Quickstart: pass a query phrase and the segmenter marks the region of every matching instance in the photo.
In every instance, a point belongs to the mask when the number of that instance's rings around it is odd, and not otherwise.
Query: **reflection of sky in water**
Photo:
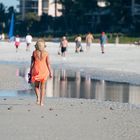
[[[0,90],[0,97],[18,97],[23,96],[21,97],[26,96],[33,96],[34,94],[33,90],[25,90],[21,91],[9,90]]]
[[[18,95],[16,91],[10,91],[12,90],[8,91],[2,91],[4,90],[0,91],[0,96],[3,97],[17,97]]]
[[[73,71],[67,71],[63,69],[64,70],[54,70],[54,76],[53,78],[48,80],[46,86],[46,97],[55,97],[60,98],[58,97],[65,98],[80,98],[91,99],[95,99],[103,101],[111,101],[125,103],[140,104],[140,96],[139,92],[140,90],[140,86],[136,86],[122,83],[111,82],[103,80],[98,80],[90,79],[92,78],[88,75],[84,77],[81,77],[81,75],[80,71],[75,72]],[[0,91],[0,96],[4,97],[5,96],[13,97],[26,96],[35,96],[33,89],[32,90],[18,91],[3,91],[5,90]],[[18,71],[19,75],[27,78],[28,69],[23,68],[22,70]]]

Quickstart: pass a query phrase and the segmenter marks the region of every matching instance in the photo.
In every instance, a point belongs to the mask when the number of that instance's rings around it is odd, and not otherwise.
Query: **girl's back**
[[[41,80],[46,80],[47,76],[48,78],[49,73],[48,68],[46,62],[48,58],[48,54],[45,50],[43,51],[36,50],[33,52],[34,64],[32,71],[32,76],[36,77],[35,80],[38,80],[36,79]]]

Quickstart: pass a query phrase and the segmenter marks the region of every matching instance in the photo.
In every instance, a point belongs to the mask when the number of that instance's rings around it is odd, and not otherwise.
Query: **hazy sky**
[[[0,0],[0,3],[2,3],[6,6],[9,7],[10,6],[14,6],[14,8],[18,8],[16,7],[19,3],[19,1],[17,0]]]

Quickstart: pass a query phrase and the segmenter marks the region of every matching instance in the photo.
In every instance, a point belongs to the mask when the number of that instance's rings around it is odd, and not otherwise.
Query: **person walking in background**
[[[1,35],[1,40],[5,40],[5,34],[3,32]]]
[[[75,51],[76,53],[81,52],[83,52],[82,45],[81,46],[82,39],[80,35],[78,35],[75,39],[76,47]]]
[[[18,52],[18,50],[20,43],[20,39],[19,35],[16,35],[15,40],[15,42],[16,52]]]
[[[65,57],[67,48],[68,46],[68,42],[65,36],[63,36],[60,43],[61,53],[63,57]]]
[[[33,52],[31,59],[30,74],[31,78],[29,79],[31,79],[31,83],[34,83],[35,85],[35,91],[37,99],[37,104],[41,105],[42,106],[44,105],[45,91],[45,84],[49,75],[50,79],[52,76],[51,68],[50,65],[48,52],[45,49],[45,41],[43,39],[39,39],[36,44],[35,46],[36,50],[34,51]]]
[[[115,39],[115,41],[116,47],[119,43],[119,38],[118,33]]]
[[[32,42],[32,36],[29,34],[27,34],[25,41],[26,39],[26,51],[30,51],[30,46]]]
[[[105,32],[102,32],[100,37],[99,40],[101,48],[102,55],[104,52],[104,47],[107,42],[107,35],[106,37]]]
[[[94,39],[93,35],[89,32],[86,37],[86,50],[89,50],[92,43]]]

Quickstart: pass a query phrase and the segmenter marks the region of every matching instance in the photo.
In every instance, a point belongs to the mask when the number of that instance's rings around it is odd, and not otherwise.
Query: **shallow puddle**
[[[95,80],[90,78],[92,77],[88,76],[82,77],[80,71],[74,72],[75,71],[61,70],[56,70],[58,69],[54,70],[54,76],[53,78],[48,80],[46,86],[46,95],[47,97],[66,98],[80,98],[91,99],[95,99],[103,101],[111,101],[125,103],[140,104],[140,86],[137,86],[124,83],[111,82],[102,80]],[[35,96],[33,89],[29,90],[21,91],[0,91],[0,96],[4,96],[2,97],[9,96],[16,97],[31,96]],[[26,80],[27,78],[27,71],[29,70],[23,69],[19,71],[19,75],[25,77]]]

